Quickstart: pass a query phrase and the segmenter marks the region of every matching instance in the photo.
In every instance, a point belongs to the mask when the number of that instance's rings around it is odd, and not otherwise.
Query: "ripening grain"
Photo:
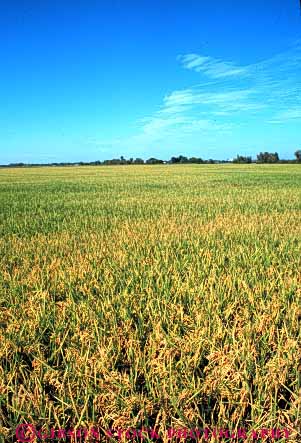
[[[245,426],[252,428],[287,426],[300,431],[301,304],[301,167],[297,165],[217,165],[163,166],[90,167],[11,169],[0,169],[0,422],[0,433],[10,442],[18,423],[27,422],[59,428],[75,426],[129,427],[156,426],[162,431],[169,427],[202,427],[206,425],[232,428]]]

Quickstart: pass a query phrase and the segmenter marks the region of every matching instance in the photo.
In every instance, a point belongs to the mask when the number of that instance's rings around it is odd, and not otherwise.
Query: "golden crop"
[[[292,442],[300,431],[301,305],[301,168],[297,165],[160,165],[156,166],[56,167],[0,170],[0,433],[5,441],[12,441],[16,426],[24,422],[46,427],[98,426],[104,428],[155,426],[162,432],[168,428],[216,426],[234,429],[244,426],[251,429],[285,427],[295,432]]]

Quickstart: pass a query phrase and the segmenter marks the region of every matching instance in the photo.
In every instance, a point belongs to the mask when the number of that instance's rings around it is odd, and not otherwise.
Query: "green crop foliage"
[[[96,167],[56,167],[9,169],[0,169],[0,433],[6,441],[12,441],[17,425],[25,422],[48,428],[88,427],[119,428],[155,426],[163,433],[169,428],[221,427],[233,429],[245,427],[254,429],[284,427],[300,432],[301,304],[301,170],[299,165],[229,165],[179,165]]]

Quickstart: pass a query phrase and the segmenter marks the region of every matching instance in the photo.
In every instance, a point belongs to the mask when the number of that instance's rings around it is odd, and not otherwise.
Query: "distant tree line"
[[[112,165],[153,164],[209,164],[232,163],[246,164],[255,163],[301,163],[301,149],[295,152],[295,159],[289,160],[280,159],[278,153],[264,152],[260,152],[254,161],[251,156],[236,155],[238,156],[232,160],[218,160],[210,159],[206,160],[198,157],[188,157],[181,155],[172,157],[167,161],[152,157],[146,160],[139,158],[131,158],[127,159],[122,156],[121,157],[102,161],[99,160],[90,162],[59,162],[38,164],[38,163],[33,164],[29,163],[11,163],[7,165],[0,165],[0,167],[18,167],[61,166],[89,166]]]
[[[295,160],[281,160],[277,152],[273,153],[269,152],[261,152],[257,155],[257,159],[253,162],[252,157],[248,156],[244,156],[238,155],[234,160],[233,158],[233,163],[287,163],[297,163],[301,162],[301,150],[297,150],[294,155],[295,155]]]
[[[237,155],[237,157],[233,159],[233,163],[252,163],[252,157],[250,156],[245,156]]]

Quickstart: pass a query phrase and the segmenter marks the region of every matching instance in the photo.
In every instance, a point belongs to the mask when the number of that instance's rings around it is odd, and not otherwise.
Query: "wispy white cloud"
[[[209,77],[216,79],[247,74],[248,72],[247,67],[243,67],[237,66],[231,62],[227,62],[208,56],[204,56],[192,53],[184,55],[179,55],[178,58],[184,68],[193,70],[197,72],[202,72]]]
[[[144,123],[142,128],[144,134],[148,134],[151,135],[155,133],[159,133],[160,131],[165,130],[171,127],[178,126],[186,123],[188,119],[184,116],[165,116],[167,117],[153,116],[155,117],[151,117],[148,119],[143,119]]]
[[[164,99],[164,104],[171,107],[175,102],[184,106],[191,103],[198,111],[202,108],[207,110],[207,114],[223,117],[230,115],[233,120],[239,114],[248,112],[258,117],[262,116],[263,122],[278,122],[299,119],[301,106],[301,42],[297,41],[290,49],[260,62],[254,63],[244,66],[240,66],[233,63],[219,60],[212,57],[196,54],[189,54],[178,56],[178,59],[184,67],[206,75],[213,80],[189,89],[174,92]],[[280,106],[281,112],[274,113]],[[266,118],[269,113],[271,118]]]
[[[301,106],[298,108],[296,108],[284,110],[277,113],[274,116],[269,122],[274,123],[285,123],[291,120],[300,120],[300,125],[301,123]]]
[[[155,143],[164,146],[167,141],[186,143],[186,140],[201,139],[214,143],[217,137],[227,141],[226,136],[231,136],[243,126],[251,132],[261,125],[270,124],[301,121],[301,44],[297,43],[287,51],[262,61],[243,66],[227,61],[214,58],[210,56],[191,53],[178,56],[178,60],[184,68],[192,70],[200,74],[201,82],[184,89],[177,89],[166,94],[155,113],[137,121],[137,133],[125,141],[118,141],[118,146],[150,146]]]
[[[200,105],[207,106],[209,105],[214,107],[214,112],[220,110],[237,111],[261,109],[264,104],[253,101],[252,103],[252,98],[257,92],[256,90],[249,88],[251,89],[242,89],[232,90],[230,89],[223,92],[205,92],[198,90],[188,89],[181,91],[175,91],[165,97],[163,107],[161,112],[167,112],[169,109],[171,113],[175,107],[177,112],[187,110],[187,106],[191,105],[192,106]]]

